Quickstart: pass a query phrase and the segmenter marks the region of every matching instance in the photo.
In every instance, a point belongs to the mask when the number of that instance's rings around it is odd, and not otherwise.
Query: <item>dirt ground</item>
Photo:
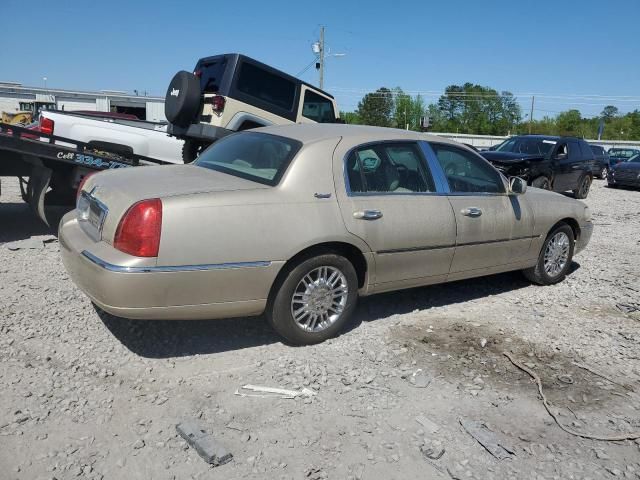
[[[545,394],[562,424],[577,432],[611,436],[640,431],[640,191],[608,189],[597,179],[588,200],[596,226],[589,248],[574,259],[573,271],[563,283],[549,287],[530,286],[518,272],[377,296],[361,300],[354,321],[340,337],[312,347],[294,348],[283,344],[261,318],[190,322],[129,321],[99,314],[65,274],[56,240],[19,199],[15,180],[3,178],[0,205],[0,475],[2,479],[202,479],[206,478],[305,479],[563,479],[640,478],[640,441],[594,441],[563,432],[544,409],[534,382],[503,355],[504,350],[541,377]],[[176,423],[197,418],[233,455],[232,462],[216,467],[209,466],[176,433]],[[292,399],[235,395],[244,384],[313,390],[317,395]],[[462,425],[477,425],[488,439],[486,450]],[[36,237],[35,248],[11,250],[13,242]]]

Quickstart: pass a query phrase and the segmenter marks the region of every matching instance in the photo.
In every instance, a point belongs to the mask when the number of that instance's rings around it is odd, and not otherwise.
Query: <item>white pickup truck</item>
[[[98,116],[89,113],[50,111],[41,111],[40,128],[43,133],[76,140],[96,147],[96,150],[102,150],[123,154],[134,154],[172,163],[183,163],[182,156],[183,141],[170,136],[166,132],[168,124],[146,121]],[[65,146],[73,146],[57,140],[57,144]]]

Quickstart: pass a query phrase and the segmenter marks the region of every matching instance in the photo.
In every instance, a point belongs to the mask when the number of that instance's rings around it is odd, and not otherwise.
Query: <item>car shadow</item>
[[[142,357],[158,359],[206,354],[212,354],[272,344],[283,341],[271,328],[263,317],[250,317],[210,320],[132,320],[113,316],[94,306],[98,315],[108,330],[131,352]]]
[[[217,353],[279,343],[287,344],[267,323],[264,316],[213,320],[178,321],[166,320],[131,320],[113,316],[95,307],[96,311],[106,328],[131,352],[142,357],[158,359]],[[531,286],[518,271],[491,276],[383,294],[362,298],[351,321],[346,326],[343,333],[357,329],[361,323],[384,319],[395,314],[404,314],[446,305],[458,304]],[[574,262],[571,267],[570,275],[581,266]]]
[[[463,303],[481,298],[518,290],[526,287],[537,288],[545,288],[534,286],[518,271],[510,272],[424,287],[420,287],[401,291],[381,294],[362,298],[351,321],[344,331],[349,331],[355,329],[362,323],[387,318],[395,314],[405,314],[416,311],[427,310],[432,308]],[[580,268],[580,264],[574,261],[571,265],[568,274],[569,276]]]
[[[30,207],[27,203],[0,203],[0,243],[12,242],[27,239],[33,236],[48,235],[53,235],[57,236],[57,227],[62,216],[70,209],[65,207],[49,207],[46,211],[47,220],[51,226],[47,226]]]

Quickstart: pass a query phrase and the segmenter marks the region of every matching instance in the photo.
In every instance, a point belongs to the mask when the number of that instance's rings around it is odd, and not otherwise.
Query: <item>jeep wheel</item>
[[[586,199],[588,195],[590,189],[591,183],[591,177],[588,175],[584,175],[580,180],[578,184],[578,188],[573,191],[575,199]]]
[[[547,190],[551,190],[551,186],[550,182],[548,178],[544,176],[542,176],[533,180],[532,184],[530,185],[533,187]]]
[[[201,142],[189,139],[185,139],[182,151],[182,158],[184,163],[187,164],[193,162],[207,146]]]

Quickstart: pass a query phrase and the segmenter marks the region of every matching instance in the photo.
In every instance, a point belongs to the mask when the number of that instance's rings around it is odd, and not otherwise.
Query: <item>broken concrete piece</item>
[[[216,466],[225,464],[232,460],[233,455],[225,449],[225,447],[218,443],[213,436],[206,431],[204,425],[199,422],[192,420],[188,420],[182,422],[176,426],[176,430],[185,441],[208,463]]]
[[[251,385],[243,385],[240,389],[236,390],[235,395],[246,397],[251,397],[268,398],[270,397],[288,399],[293,399],[297,397],[311,397],[316,395],[316,392],[308,388],[304,388],[301,390],[290,390],[272,387],[268,387]],[[254,392],[258,392],[258,394],[253,394],[242,392],[242,390]]]
[[[435,433],[439,431],[440,427],[440,426],[435,423],[428,418],[424,416],[419,416],[414,419],[418,422],[418,423],[424,427],[427,432],[431,433]]]
[[[429,385],[431,381],[431,377],[422,371],[422,369],[418,369],[413,373],[409,379],[409,381],[414,387],[419,388],[425,388]]]
[[[491,454],[496,458],[500,460],[511,458],[515,453],[514,449],[500,441],[495,433],[489,430],[483,422],[466,420],[461,418],[459,421],[463,428]]]

